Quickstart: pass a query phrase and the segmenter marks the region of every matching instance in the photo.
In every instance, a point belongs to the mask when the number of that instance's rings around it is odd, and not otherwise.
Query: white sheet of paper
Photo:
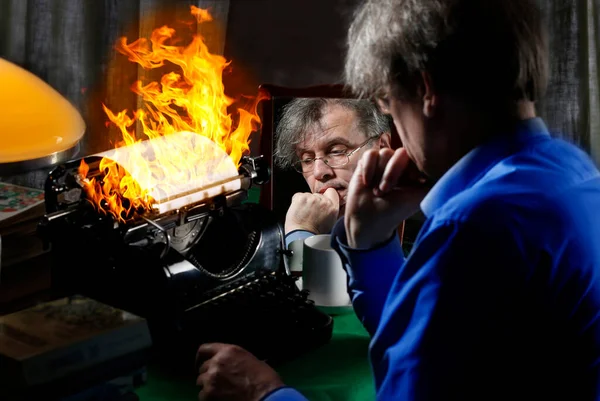
[[[127,170],[143,189],[148,190],[150,195],[156,201],[154,205],[159,213],[177,209],[190,204],[209,199],[223,193],[240,190],[242,181],[238,179],[221,185],[211,187],[211,184],[236,177],[239,173],[236,166],[225,150],[221,149],[215,142],[202,135],[185,131],[138,142],[129,146],[118,148],[97,154],[96,156],[105,157],[114,161]]]

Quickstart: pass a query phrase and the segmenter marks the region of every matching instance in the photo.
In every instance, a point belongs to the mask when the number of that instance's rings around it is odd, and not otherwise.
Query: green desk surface
[[[329,343],[304,355],[278,367],[278,372],[286,384],[296,388],[301,392],[311,401],[369,401],[375,399],[375,391],[370,367],[367,355],[369,340],[368,335],[354,314],[352,312],[334,317],[334,327],[332,339]],[[140,388],[137,393],[141,401],[196,401],[198,391],[194,382],[175,377],[167,377],[162,368],[159,373],[158,367],[148,366],[148,383]]]

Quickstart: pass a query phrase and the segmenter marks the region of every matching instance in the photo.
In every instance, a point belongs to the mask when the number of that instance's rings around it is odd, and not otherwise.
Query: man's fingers
[[[357,166],[357,171],[355,171],[355,175],[357,172],[360,176],[362,185],[368,188],[375,186],[373,182],[376,173],[377,165],[377,161],[379,156],[379,152],[375,150],[367,150],[363,155],[359,162]]]
[[[398,148],[388,160],[388,162],[385,168],[379,185],[379,189],[382,193],[386,193],[396,186],[398,181],[406,169],[406,168],[410,162],[410,160],[404,148]]]
[[[339,195],[335,189],[333,188],[329,188],[322,194],[334,204],[335,208],[339,210],[339,204],[340,200],[339,199]]]
[[[198,364],[200,365],[197,370],[197,374],[201,376],[202,375],[208,371],[210,367],[211,362],[210,358],[202,363]]]
[[[197,375],[196,386],[200,387],[204,387],[204,378],[203,374]]]
[[[198,400],[201,401],[205,401],[209,399],[212,388],[210,388],[210,384],[206,383],[204,379],[204,378],[199,376],[196,382],[197,387],[201,387],[200,388],[198,395]]]
[[[374,193],[378,194],[380,192],[381,184],[386,167],[389,163],[390,160],[395,154],[393,150],[389,148],[384,148],[379,150],[379,155],[377,163],[376,172],[373,180],[372,185],[376,192]]]
[[[196,356],[196,368],[198,371],[205,361],[210,359],[227,346],[226,344],[218,343],[207,343],[201,345],[198,349]]]

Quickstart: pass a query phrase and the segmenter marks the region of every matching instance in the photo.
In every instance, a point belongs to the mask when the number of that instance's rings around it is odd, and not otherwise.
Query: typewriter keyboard
[[[317,309],[305,291],[298,291],[294,278],[281,273],[271,273],[258,277],[254,277],[222,294],[188,311],[185,317],[184,328],[188,341],[197,346],[202,343],[213,342],[236,344],[248,350],[260,358],[272,363],[286,360],[329,341],[332,333],[333,321],[331,317]]]

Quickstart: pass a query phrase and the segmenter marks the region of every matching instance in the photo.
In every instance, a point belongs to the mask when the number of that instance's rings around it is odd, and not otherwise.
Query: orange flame
[[[167,73],[157,82],[144,83],[137,81],[132,87],[132,91],[141,97],[144,107],[133,112],[131,117],[126,110],[115,113],[103,104],[103,108],[111,122],[119,128],[123,140],[117,144],[117,152],[138,142],[185,131],[189,131],[209,138],[229,155],[237,167],[243,154],[249,151],[250,134],[257,129],[260,119],[257,113],[258,97],[254,99],[248,110],[236,106],[238,117],[234,120],[227,109],[234,104],[235,100],[225,95],[222,79],[223,71],[230,63],[224,57],[210,53],[201,36],[195,35],[188,46],[175,46],[175,30],[166,26],[153,30],[149,41],[143,37],[129,44],[124,37],[118,41],[116,49],[130,60],[149,70],[169,65],[177,66],[179,70]],[[86,179],[89,169],[83,159],[79,170],[88,199],[102,212],[112,214],[117,220],[124,221],[132,217],[134,212],[142,212],[151,209],[154,199],[149,195],[151,188],[142,188],[132,175],[111,158],[104,157],[100,163],[99,169],[105,172],[104,180]],[[203,155],[187,143],[169,143],[161,141],[163,148],[154,147],[151,155],[132,152],[125,155],[129,166],[135,166],[137,177],[154,176],[154,182],[162,177],[175,177],[182,182],[194,183],[211,173],[204,165]],[[191,6],[191,13],[199,23],[211,21],[212,17],[207,10]],[[141,139],[135,136],[136,121],[144,131]],[[185,138],[185,136],[173,136],[172,138]]]

